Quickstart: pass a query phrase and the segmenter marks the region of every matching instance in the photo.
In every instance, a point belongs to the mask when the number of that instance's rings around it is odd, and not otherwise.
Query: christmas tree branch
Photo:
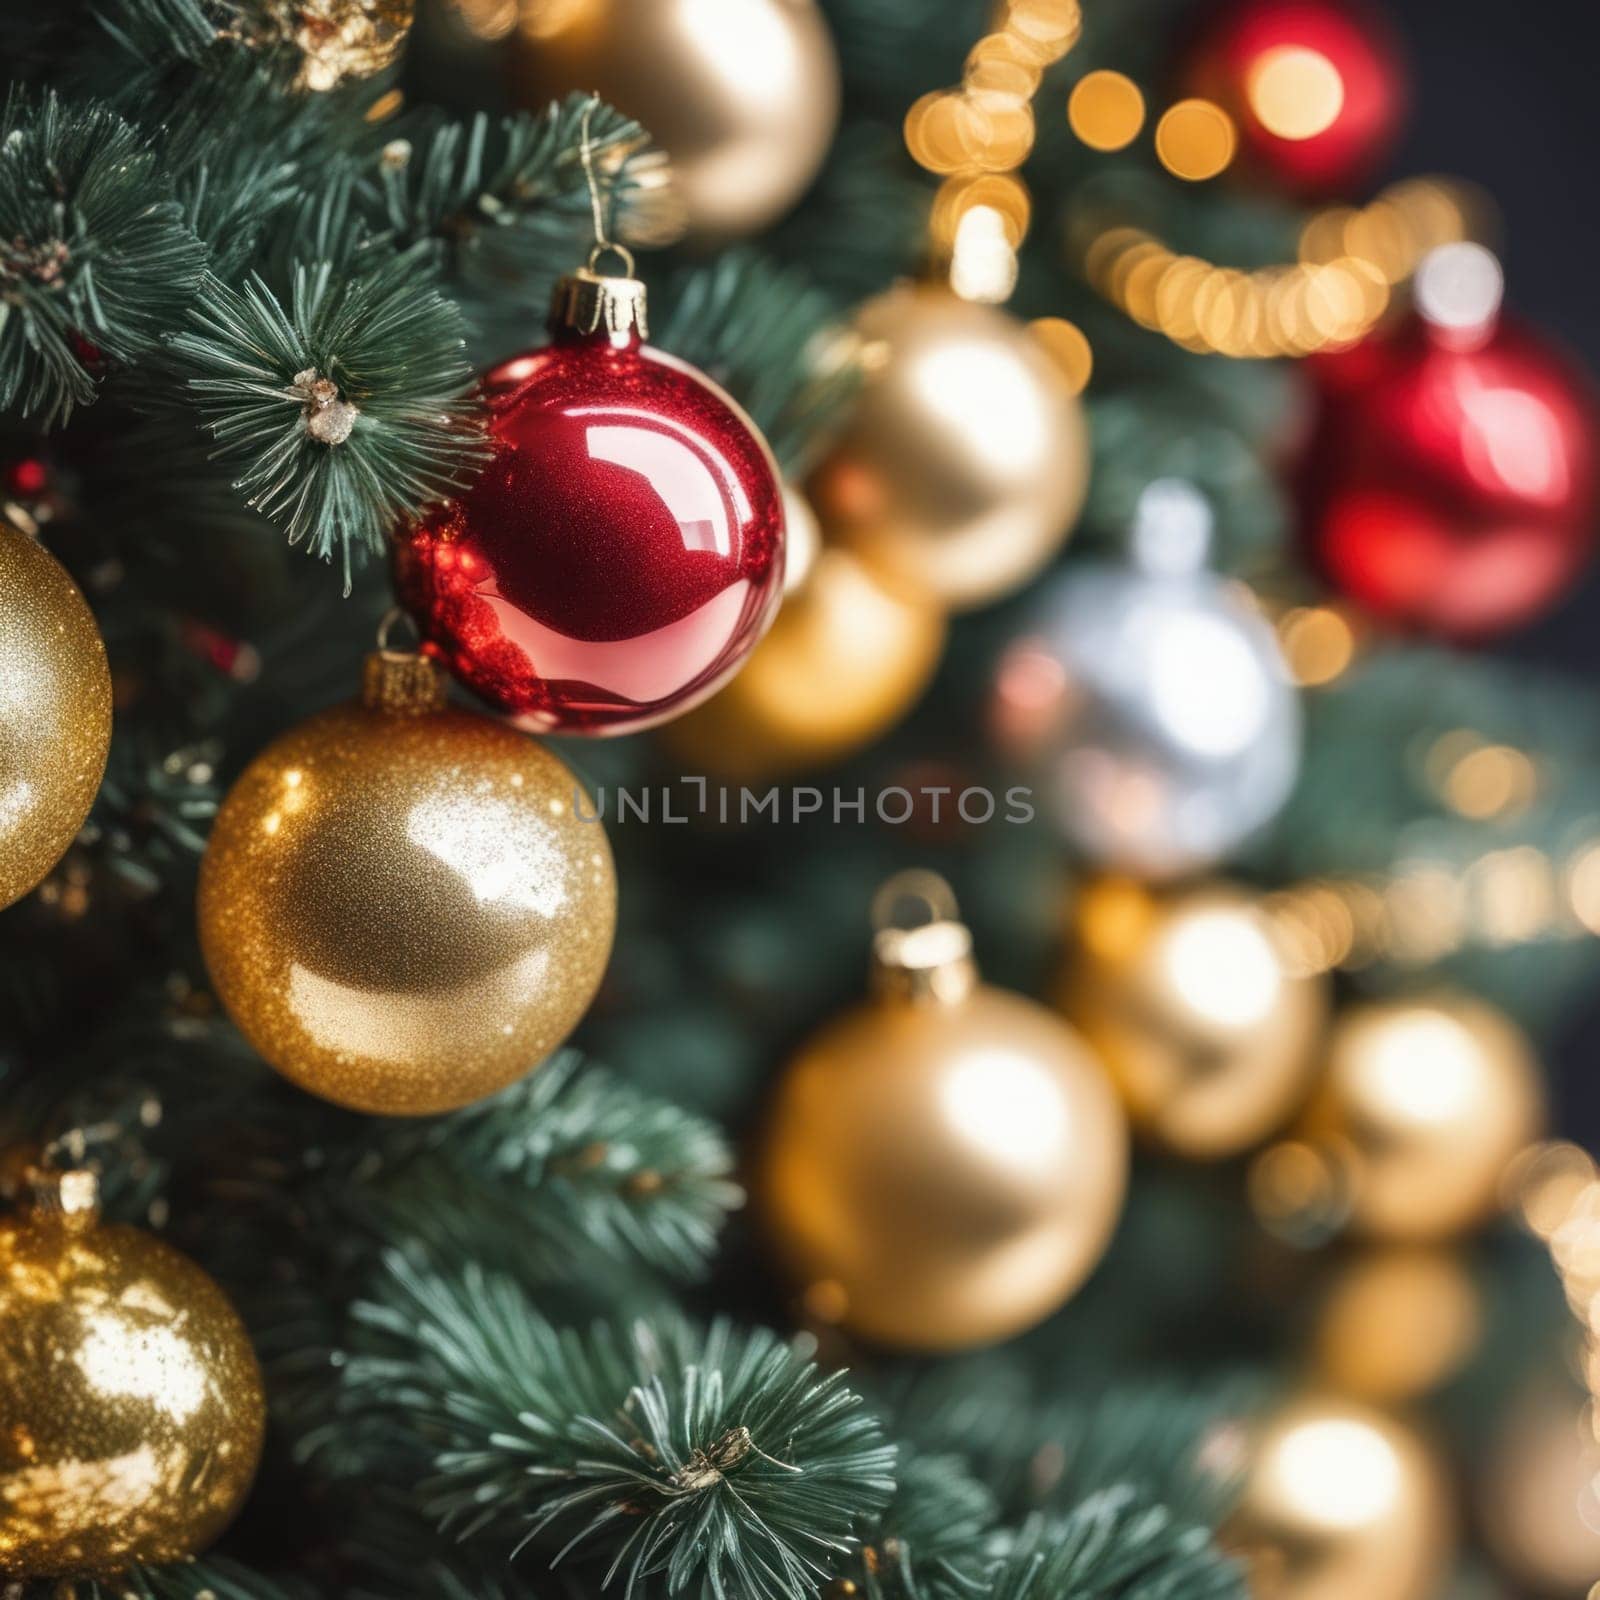
[[[419,1239],[440,1259],[484,1258],[488,1241],[507,1239],[520,1274],[571,1279],[595,1258],[691,1277],[702,1271],[715,1248],[723,1219],[743,1198],[729,1178],[733,1154],[712,1125],[639,1091],[568,1051],[501,1095],[436,1122],[387,1124],[375,1140],[392,1175],[377,1198],[387,1236]]]
[[[260,277],[239,292],[208,276],[186,332],[171,340],[201,412],[250,503],[324,560],[340,554],[348,590],[353,557],[382,550],[387,529],[401,516],[416,513],[463,482],[486,453],[469,382],[460,312],[434,288],[418,250],[396,255],[375,248],[339,277],[328,259],[295,267],[291,303],[286,309]]]
[[[0,405],[51,427],[96,398],[98,366],[105,361],[129,361],[153,351],[193,297],[204,265],[204,247],[187,225],[171,184],[135,130],[104,105],[67,106],[51,91],[36,99],[13,90],[0,119]]]
[[[598,175],[609,206],[627,202],[631,163],[648,139],[639,124],[586,95],[574,94],[539,113],[524,112],[497,118],[481,113],[464,124],[424,112],[399,120],[367,170],[368,201],[374,220],[403,246],[427,241],[451,270],[482,292],[511,292],[540,306],[555,275],[571,269],[586,254],[592,232],[590,201],[580,155],[586,115]]]
[[[1243,1600],[1247,1590],[1241,1568],[1218,1552],[1209,1528],[1181,1521],[1165,1507],[1145,1502],[1132,1490],[1121,1486],[1093,1495],[1062,1520],[1037,1519],[1025,1529],[986,1578],[984,1589],[986,1600],[1139,1600]]]
[[[580,1333],[553,1328],[512,1281],[470,1268],[450,1276],[392,1255],[381,1297],[357,1306],[358,1348],[347,1366],[345,1398],[357,1415],[377,1420],[397,1450],[425,1458],[432,1471],[419,1493],[428,1514],[461,1539],[489,1532],[518,1548],[539,1541],[557,1561],[576,1552],[598,1563],[602,1586],[620,1578],[626,1592],[656,1576],[669,1592],[796,1600],[831,1571],[892,1492],[893,1455],[875,1421],[837,1377],[823,1378],[771,1334],[738,1332],[721,1322],[702,1335],[670,1322]]]

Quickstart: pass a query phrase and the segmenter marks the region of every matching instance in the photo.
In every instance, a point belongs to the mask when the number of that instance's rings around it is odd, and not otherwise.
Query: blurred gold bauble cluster
[[[1254,895],[1239,887],[1215,882],[1162,894],[1123,878],[1092,883],[1077,905],[1073,946],[1062,985],[1062,1009],[1101,1057],[1120,1090],[1135,1126],[1163,1148],[1195,1160],[1236,1155],[1277,1131],[1306,1099],[1328,1012],[1325,980],[1296,973],[1274,926]]]
[[[249,1042],[280,1072],[311,1092],[354,1109],[393,1115],[425,1114],[462,1106],[504,1087],[538,1064],[566,1037],[593,997],[609,957],[615,921],[616,887],[607,835],[598,820],[580,821],[578,782],[561,761],[527,738],[483,716],[445,708],[438,670],[419,657],[382,654],[369,659],[366,696],[312,718],[272,743],[241,775],[219,810],[201,870],[198,913],[202,948],[217,994]]]
[[[808,1313],[875,1342],[917,1350],[951,1350],[1005,1339],[1040,1321],[1063,1303],[1099,1261],[1119,1218],[1126,1182],[1127,1132],[1116,1098],[1091,1053],[1070,1029],[1042,1006],[977,981],[969,937],[943,881],[910,873],[880,894],[872,1000],[823,1029],[805,1045],[781,1078],[757,1161],[753,1192],[779,1262],[803,1292]],[[907,895],[925,900],[933,920],[906,929],[892,924],[896,900]]]
[[[232,1519],[248,1492],[261,1450],[265,1423],[264,1393],[257,1362],[239,1316],[215,1282],[185,1257],[138,1229],[99,1223],[89,1174],[71,1173],[39,1178],[40,1196],[31,1206],[0,1216],[0,1576],[16,1580],[59,1576],[111,1578],[135,1563],[161,1564],[192,1558],[206,1548]]]
[[[788,572],[783,610],[736,677],[708,702],[669,726],[662,735],[676,756],[692,768],[736,781],[823,766],[867,745],[900,719],[925,689],[938,665],[948,628],[940,606],[889,587],[850,549],[818,547],[820,536],[809,508],[797,492],[788,494]]]
[[[87,817],[105,770],[112,727],[112,688],[104,646],[92,613],[66,572],[33,538],[0,519],[0,910],[35,888],[66,851]]]
[[[945,287],[907,284],[870,301],[858,315],[864,386],[841,439],[808,487],[827,539],[848,547],[907,595],[956,610],[982,605],[1013,590],[1042,569],[1065,541],[1085,500],[1089,467],[1088,435],[1082,409],[1063,373],[1025,326],[997,308],[965,302]]]
[[[840,100],[839,68],[831,36],[814,0],[523,0],[513,36],[514,71],[520,99],[531,108],[574,92],[595,93],[641,123],[670,159],[674,191],[683,207],[683,226],[703,242],[752,234],[769,225],[798,200],[821,166],[835,132]]]
[[[1345,1398],[1310,1396],[1295,1400],[1264,1421],[1250,1445],[1249,1460],[1236,1511],[1223,1531],[1223,1542],[1247,1563],[1252,1600],[1438,1600],[1453,1549],[1453,1514],[1444,1475],[1432,1451],[1409,1426]]]

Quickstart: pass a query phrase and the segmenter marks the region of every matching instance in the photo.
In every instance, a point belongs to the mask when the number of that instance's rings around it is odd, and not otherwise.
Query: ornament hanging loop
[[[957,900],[949,884],[935,872],[915,869],[897,874],[882,885],[874,897],[870,914],[874,930],[872,966],[873,987],[880,996],[922,1003],[956,1004],[968,998],[977,982],[970,930],[960,921]],[[925,915],[907,927],[902,914],[908,906],[918,906]]]
[[[610,236],[605,195],[596,170],[591,117],[602,101],[594,94],[584,108],[580,138],[580,158],[591,205],[594,239],[585,267],[558,282],[552,299],[552,328],[591,335],[604,331],[611,343],[622,345],[648,337],[646,286],[635,277],[636,261],[631,251]],[[624,267],[622,275],[607,275],[598,270],[607,257],[613,257]]]
[[[393,644],[394,629],[402,624],[417,636],[414,620],[401,607],[391,607],[377,629],[377,649],[367,655],[364,662],[362,700],[368,708],[396,715],[422,715],[442,709],[446,702],[446,682],[438,667],[416,648],[398,649]]]

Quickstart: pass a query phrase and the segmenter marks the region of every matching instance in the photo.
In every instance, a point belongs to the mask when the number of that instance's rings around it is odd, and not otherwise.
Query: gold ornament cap
[[[557,282],[552,298],[551,321],[553,331],[568,330],[591,336],[603,330],[613,342],[625,342],[635,335],[641,340],[648,339],[647,292],[644,282],[633,276],[634,266],[632,255],[617,245],[609,246],[626,264],[626,275],[608,276],[594,270],[600,253],[593,253],[587,266]]]
[[[970,930],[959,919],[959,908],[952,888],[942,877],[930,871],[915,869],[895,875],[881,886],[873,902],[872,986],[879,997],[945,1005],[959,1004],[971,994],[978,980]],[[907,904],[920,906],[926,913],[925,920],[905,927],[899,919]]]
[[[364,663],[362,701],[368,708],[394,715],[424,715],[441,709],[446,705],[447,687],[443,674],[430,659],[419,654],[382,649],[368,653]]]
[[[6,1186],[5,1198],[15,1200],[20,1210],[37,1219],[53,1221],[77,1229],[93,1227],[100,1220],[100,1194],[98,1180],[93,1172],[85,1170],[63,1170],[30,1162],[24,1166],[18,1183]]]

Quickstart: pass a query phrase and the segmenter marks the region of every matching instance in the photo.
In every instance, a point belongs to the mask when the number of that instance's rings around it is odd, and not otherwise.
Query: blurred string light
[[[946,268],[951,290],[966,300],[998,304],[1010,298],[1019,274],[1017,256],[1032,223],[1032,195],[1017,171],[1033,151],[1037,131],[1033,101],[1045,69],[1072,51],[1082,29],[1079,0],[1006,0],[995,8],[992,29],[969,51],[960,85],[923,94],[905,115],[904,134],[907,150],[924,169],[943,178],[930,213],[930,233],[936,259]],[[1136,87],[1116,74],[1091,74],[1078,110],[1106,141],[1099,148],[1116,149],[1135,138],[1143,121],[1143,99]],[[1046,318],[1031,326],[1077,393],[1086,385],[1093,366],[1092,353],[1080,329],[1060,318]]]
[[[1249,359],[1299,357],[1355,342],[1373,329],[1388,310],[1396,287],[1408,280],[1431,251],[1467,240],[1477,220],[1476,198],[1465,186],[1419,178],[1394,186],[1364,208],[1333,208],[1313,215],[1302,228],[1297,261],[1246,271],[1177,253],[1144,228],[1114,224],[1096,228],[1078,249],[1089,283],[1136,322],[1193,351]],[[1203,154],[1198,134],[1189,161]]]
[[[1587,1152],[1569,1142],[1548,1142],[1530,1149],[1507,1174],[1505,1199],[1532,1235],[1545,1242],[1579,1328],[1578,1373],[1591,1398],[1583,1423],[1591,1442],[1600,1442],[1600,1170]],[[1580,1520],[1591,1529],[1600,1532],[1600,1476],[1588,1481],[1577,1509]]]

